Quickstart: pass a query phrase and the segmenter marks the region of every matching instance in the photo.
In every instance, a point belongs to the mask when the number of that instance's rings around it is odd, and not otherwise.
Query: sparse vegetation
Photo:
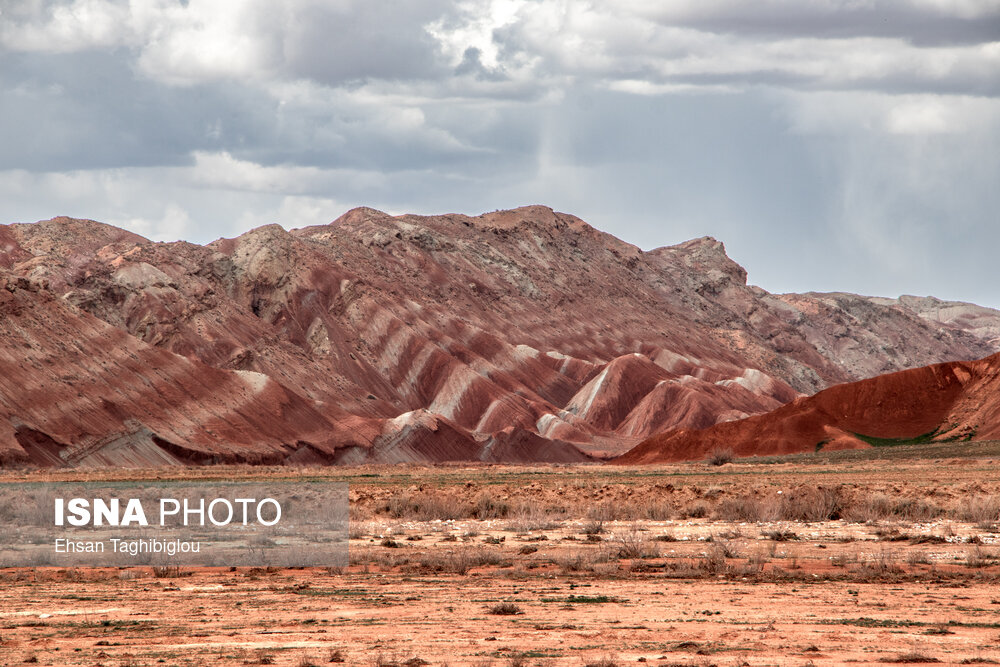
[[[798,534],[793,531],[787,530],[771,530],[769,531],[764,531],[763,536],[776,542],[783,542],[787,541],[798,540],[799,538]]]
[[[618,667],[618,663],[614,659],[609,656],[605,656],[595,661],[586,662],[584,667]]]
[[[735,451],[731,448],[726,447],[713,449],[709,454],[708,463],[714,466],[721,466],[726,464],[732,462],[735,457]]]
[[[926,654],[914,651],[909,652],[893,656],[887,656],[879,659],[880,663],[903,664],[928,663],[940,663],[940,660]]]
[[[618,547],[618,558],[631,559],[653,558],[659,555],[658,551],[652,544],[642,531],[633,525],[631,528],[616,533],[614,537],[614,544]]]
[[[493,615],[518,615],[523,613],[521,607],[514,603],[510,602],[502,602],[490,606],[489,613]]]
[[[777,662],[791,655],[838,663],[879,660],[903,663],[966,636],[961,628],[1000,629],[991,615],[1000,578],[994,503],[1000,492],[989,461],[976,463],[975,476],[959,465],[909,463],[905,474],[856,462],[841,470],[819,460],[808,462],[824,475],[799,465],[776,469],[745,458],[738,466],[708,467],[702,462],[644,469],[583,467],[378,469],[380,476],[351,489],[358,499],[348,566],[302,570],[282,566],[165,572],[155,579],[150,567],[2,569],[0,575],[11,611],[30,614],[0,618],[1,650],[13,649],[12,664],[35,655],[42,664],[176,664],[180,656],[155,648],[172,636],[193,636],[220,647],[257,632],[271,649],[218,649],[218,664],[361,664],[419,667],[424,649],[447,655],[452,637],[431,630],[454,626],[456,637],[480,636],[488,642],[470,665],[543,664],[552,660],[607,667],[621,663],[603,632],[620,628],[658,630],[661,621],[676,629],[678,638],[646,660],[669,665],[673,649],[722,664],[734,646],[752,645],[747,662]],[[834,645],[820,633],[801,634],[801,627],[851,625],[860,641]],[[409,644],[394,644],[378,659],[379,639],[396,619]],[[948,650],[951,663],[992,664],[992,654],[982,656]],[[307,644],[285,647],[282,632],[307,632]],[[571,646],[546,642],[564,630],[581,633]],[[84,614],[40,618],[39,609],[84,610]],[[852,647],[878,639],[881,653],[861,655]],[[87,609],[142,609],[143,617],[111,611],[88,617]],[[781,654],[758,637],[786,635]],[[71,662],[53,649],[60,644],[81,649]],[[823,600],[803,617],[801,599]],[[517,628],[518,642],[505,639],[500,629]],[[907,481],[912,467],[925,471],[915,484]],[[914,603],[929,611],[918,618],[911,614]],[[169,581],[176,576],[191,577],[189,586]],[[193,595],[222,586],[223,595]],[[774,595],[754,596],[760,583]],[[46,601],[28,609],[19,599]],[[341,475],[342,470],[323,470],[308,474]],[[919,637],[932,648],[911,645]]]

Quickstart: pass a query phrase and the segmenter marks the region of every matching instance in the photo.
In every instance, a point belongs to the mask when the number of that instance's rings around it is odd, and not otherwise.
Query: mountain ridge
[[[176,459],[189,447],[202,459],[324,463],[401,460],[581,460],[618,455],[654,433],[680,428],[699,428],[772,410],[795,398],[843,382],[950,359],[978,359],[1000,349],[992,335],[1000,313],[969,304],[961,312],[932,309],[929,301],[888,303],[854,295],[774,295],[746,283],[747,271],[725,254],[724,245],[710,236],[645,252],[572,216],[539,205],[480,215],[393,216],[368,208],[353,208],[329,224],[292,229],[269,225],[203,245],[184,242],[158,243],[101,223],[63,218],[31,224],[0,225],[0,277],[20,311],[29,314],[19,331],[58,365],[74,324],[124,344],[107,326],[136,341],[125,346],[152,365],[135,374],[223,374],[216,415],[241,410],[244,372],[265,378],[291,402],[320,414],[330,438],[277,417],[275,440],[258,449],[240,442],[158,435]],[[73,451],[125,431],[126,420],[152,432],[153,416],[130,414],[84,433],[46,432],[44,414],[26,418],[13,386],[0,390],[0,422],[22,423],[56,442],[60,461],[78,461]],[[72,388],[83,395],[99,395],[115,382],[94,368]],[[0,438],[0,459],[34,460],[17,435]],[[0,358],[18,364],[11,319]],[[66,341],[48,340],[44,318],[61,321]],[[234,433],[250,427],[242,415]],[[198,415],[198,406],[174,406]]]

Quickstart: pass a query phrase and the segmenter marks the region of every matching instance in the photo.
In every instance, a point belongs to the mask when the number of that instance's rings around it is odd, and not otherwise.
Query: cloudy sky
[[[394,213],[470,213],[541,202],[647,249],[705,235],[718,237],[756,283],[772,291],[843,290],[879,295],[928,294],[1000,307],[996,253],[1000,245],[1000,0],[617,0],[613,2],[551,0],[0,0],[0,222],[33,221],[63,214],[106,221],[159,240],[207,241],[273,222],[292,227],[328,222],[355,205],[367,205]]]

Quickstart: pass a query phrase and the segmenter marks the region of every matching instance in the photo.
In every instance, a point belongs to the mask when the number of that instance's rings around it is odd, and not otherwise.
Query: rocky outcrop
[[[615,461],[619,463],[653,463],[704,458],[715,450],[729,450],[739,456],[784,454],[834,449],[865,448],[877,443],[885,445],[910,441],[945,441],[1000,438],[1000,358],[999,354],[979,361],[945,363],[893,373],[862,381],[838,385],[808,397],[802,397],[769,413],[734,422],[718,424],[700,431],[680,429],[650,437]]]
[[[565,461],[617,455],[654,433],[677,428],[701,428],[765,412],[830,385],[944,360],[980,358],[998,349],[988,309],[934,317],[929,307],[849,295],[772,295],[746,283],[747,272],[727,256],[723,244],[709,237],[646,252],[589,226],[577,217],[533,206],[477,216],[393,216],[368,208],[350,210],[331,224],[291,230],[273,224],[209,244],[160,243],[93,221],[59,218],[39,223],[0,226],[0,267],[10,298],[4,307],[25,314],[19,323],[5,320],[1,348],[12,375],[0,392],[0,433],[7,459],[65,465],[233,460],[303,463],[418,460]],[[51,372],[24,365],[23,343],[38,346],[34,360],[51,365]],[[113,398],[123,384],[150,392],[127,400]],[[22,394],[20,384],[40,383],[37,394]],[[210,414],[191,407],[194,400],[209,400]],[[45,318],[60,323],[52,334]],[[199,381],[212,389],[194,392]],[[79,407],[65,414],[63,402]]]
[[[255,372],[222,370],[147,344],[116,327],[71,306],[33,282],[0,273],[0,443],[0,462],[64,466],[143,466],[165,464],[228,462],[280,463],[302,446],[332,453],[347,442],[359,447],[371,446],[373,438],[265,376]]]
[[[895,299],[887,299],[873,298],[872,301],[881,305],[899,306],[937,324],[948,326],[969,332],[992,345],[1000,345],[1000,311],[968,303],[941,300],[933,297],[920,297],[905,295]]]

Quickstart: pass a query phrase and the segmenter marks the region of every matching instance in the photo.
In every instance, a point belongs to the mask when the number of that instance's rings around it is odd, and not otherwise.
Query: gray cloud
[[[446,75],[446,67],[436,56],[436,41],[421,27],[440,16],[449,3],[437,0],[415,3],[367,2],[363,3],[312,3],[295,12],[287,23],[289,27],[282,35],[282,47],[286,76],[308,79],[329,85],[368,79],[402,80],[440,78]]]
[[[135,75],[126,59],[115,53],[92,51],[70,54],[5,54],[5,66],[0,72],[0,116],[5,120],[0,126],[0,169],[23,168],[37,171],[191,164],[191,151],[229,149],[254,144],[270,139],[276,102],[264,93],[227,83],[172,89]]]
[[[918,46],[940,46],[973,44],[995,41],[1000,33],[1000,4],[993,2],[946,3],[922,2],[868,2],[864,3],[787,1],[756,3],[730,2],[697,3],[693,2],[659,3],[639,12],[663,25],[683,25],[707,31],[737,34],[767,39],[804,36],[824,38],[883,37],[901,39]]]
[[[155,237],[205,241],[276,220],[289,227],[328,221],[354,205],[369,205],[395,212],[481,211],[544,202],[647,248],[710,233],[723,240],[755,281],[772,290],[844,289],[889,295],[912,291],[997,305],[989,248],[1000,242],[995,185],[1000,178],[1000,68],[1000,4],[992,0],[881,2],[663,2],[626,0],[620,3],[490,0],[377,3],[346,0],[127,2],[120,0],[25,0],[5,3],[0,14],[0,221],[33,220],[63,213],[100,219]]]

